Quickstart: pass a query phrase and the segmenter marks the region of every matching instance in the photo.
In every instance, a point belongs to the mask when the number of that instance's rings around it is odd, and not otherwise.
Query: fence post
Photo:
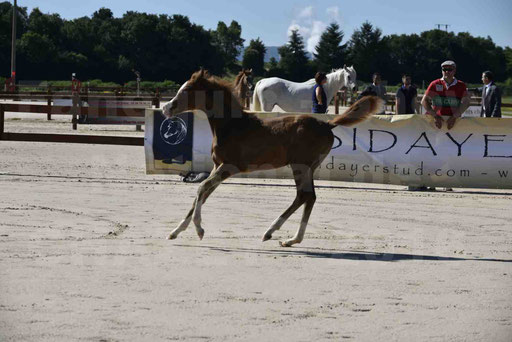
[[[72,96],[72,128],[73,130],[77,130],[77,120],[78,108],[78,104],[79,96],[77,92],[74,92]]]
[[[335,97],[335,105],[334,103],[335,109],[335,113],[336,115],[339,114],[339,97],[338,92],[336,92]]]
[[[3,104],[0,104],[0,140],[2,140],[4,131],[4,108]]]
[[[47,108],[47,120],[51,120],[51,112],[52,100],[52,96],[51,85],[49,85],[48,88]]]
[[[154,102],[155,108],[159,108],[160,106],[160,97],[159,88],[157,88],[156,91],[155,96],[155,100]]]

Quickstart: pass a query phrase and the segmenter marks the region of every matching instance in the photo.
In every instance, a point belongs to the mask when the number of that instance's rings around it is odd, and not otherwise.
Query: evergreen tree
[[[311,71],[306,52],[304,48],[304,44],[302,36],[298,32],[298,30],[293,30],[290,36],[290,39],[288,43],[278,49],[280,55],[279,68],[288,79],[295,81],[303,81],[306,79],[311,78]]]
[[[341,44],[344,34],[340,29],[338,23],[331,23],[322,34],[319,43],[315,48],[316,52],[314,53],[316,68],[320,70],[327,72],[334,68],[342,67],[345,63],[345,52],[346,46]]]
[[[275,57],[271,57],[267,65],[267,69],[266,76],[269,77],[280,77],[281,75],[281,71],[279,70],[279,66],[278,62]]]
[[[349,53],[349,60],[351,64],[353,64],[360,78],[366,80],[371,79],[371,74],[374,72],[381,72],[384,78],[386,78],[385,68],[387,64],[386,55],[387,51],[386,46],[387,41],[382,38],[382,31],[378,28],[375,27],[367,21],[358,29],[354,31],[348,44]]]
[[[249,45],[244,52],[242,64],[243,68],[252,69],[254,76],[262,76],[264,73],[264,59],[266,51],[266,48],[262,41],[258,38],[255,40],[251,40]]]

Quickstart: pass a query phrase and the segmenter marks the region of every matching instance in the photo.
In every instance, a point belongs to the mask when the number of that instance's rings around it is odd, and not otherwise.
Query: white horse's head
[[[349,89],[354,92],[357,90],[357,74],[353,66],[347,67],[346,65],[342,68],[335,71],[339,72],[341,77],[343,78],[341,87],[345,87]]]

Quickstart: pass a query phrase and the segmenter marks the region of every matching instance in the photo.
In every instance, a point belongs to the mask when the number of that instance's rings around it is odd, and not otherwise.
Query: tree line
[[[268,63],[264,62],[266,47],[259,38],[251,40],[245,50],[241,25],[234,20],[228,25],[220,20],[215,30],[208,30],[182,15],[159,15],[129,11],[119,18],[115,18],[109,8],[101,8],[90,16],[67,20],[63,19],[57,14],[45,14],[35,7],[29,14],[26,7],[19,7],[17,14],[17,78],[24,80],[61,80],[70,78],[71,73],[76,72],[81,79],[100,79],[121,84],[134,79],[134,70],[139,71],[145,81],[171,80],[180,83],[201,67],[208,68],[213,74],[224,75],[235,73],[242,67],[252,68],[255,76],[277,76],[297,81],[303,81],[312,77],[316,71],[329,71],[347,64],[355,66],[360,80],[369,81],[373,72],[379,72],[389,84],[398,84],[403,73],[411,73],[416,83],[427,82],[440,76],[440,63],[447,59],[455,60],[458,66],[457,76],[468,83],[479,83],[482,70],[493,70],[498,81],[512,80],[512,49],[497,46],[490,37],[482,38],[463,32],[457,34],[435,29],[416,34],[383,35],[380,29],[366,21],[344,42],[345,34],[336,23],[330,24],[322,35],[311,60],[307,56],[303,38],[297,31],[293,31],[287,43],[279,48],[280,60],[272,59]],[[0,76],[8,76],[10,72],[10,53],[12,5],[8,1],[0,3]],[[244,55],[241,63],[236,59],[242,50]]]
[[[412,75],[416,83],[428,82],[441,76],[440,64],[447,59],[455,60],[457,64],[457,77],[469,83],[480,83],[482,71],[493,70],[497,81],[509,79],[508,83],[512,83],[512,49],[508,47],[504,48],[496,45],[491,38],[473,37],[470,33],[462,32],[457,34],[436,29],[416,34],[407,34],[383,36],[381,30],[366,21],[355,31],[347,42],[342,44],[344,34],[337,23],[330,24],[322,35],[311,60],[306,59],[303,39],[297,31],[293,31],[287,44],[279,49],[281,59],[269,62],[268,74],[296,80],[303,80],[318,70],[326,71],[346,65],[354,65],[358,74],[358,79],[369,82],[374,72],[379,72],[383,79],[394,85],[401,82],[401,76],[405,73]]]

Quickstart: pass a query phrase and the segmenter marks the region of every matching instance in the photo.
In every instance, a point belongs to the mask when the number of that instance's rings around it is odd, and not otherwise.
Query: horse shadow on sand
[[[510,263],[512,260],[505,259],[485,258],[475,258],[442,256],[432,255],[393,253],[377,252],[353,250],[342,251],[317,248],[292,248],[270,249],[251,248],[229,247],[223,247],[199,245],[192,245],[178,244],[174,246],[180,247],[206,249],[215,252],[229,253],[234,253],[238,254],[242,253],[262,255],[270,255],[284,257],[293,256],[297,256],[313,258],[319,258],[344,260],[367,261],[393,262],[413,260],[420,261],[474,261],[503,262]]]

